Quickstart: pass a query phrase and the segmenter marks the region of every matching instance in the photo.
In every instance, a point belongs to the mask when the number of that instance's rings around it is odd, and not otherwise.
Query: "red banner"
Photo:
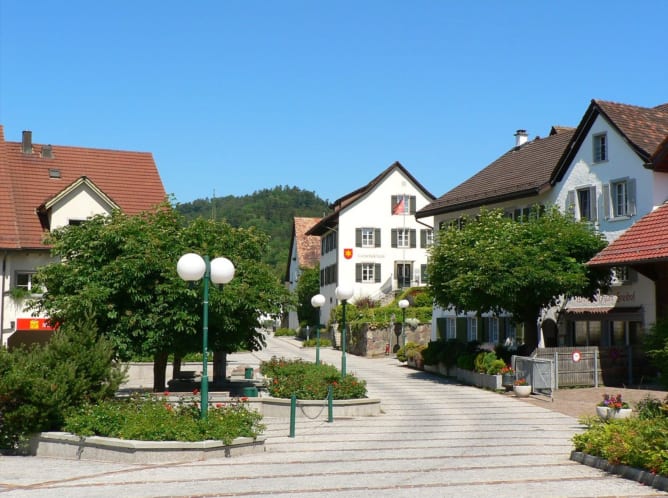
[[[53,331],[54,327],[50,323],[48,318],[17,318],[16,325],[16,330],[28,330],[49,331]]]

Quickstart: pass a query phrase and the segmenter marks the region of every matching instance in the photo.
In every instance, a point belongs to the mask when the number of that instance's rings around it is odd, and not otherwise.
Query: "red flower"
[[[223,405],[222,403],[216,403],[215,406],[216,408],[220,408],[224,406]]]
[[[195,388],[192,392],[193,392],[193,395],[197,395],[199,393],[199,389]]]
[[[240,398],[242,402],[246,402],[248,401],[248,397],[244,397]]]
[[[168,390],[165,390],[163,394],[165,395],[163,396],[169,396],[169,394],[170,394]]]

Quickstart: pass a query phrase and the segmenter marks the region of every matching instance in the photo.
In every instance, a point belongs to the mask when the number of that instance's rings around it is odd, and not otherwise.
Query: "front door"
[[[410,287],[411,283],[412,267],[412,263],[397,263],[396,268],[397,282],[398,288],[403,288]]]

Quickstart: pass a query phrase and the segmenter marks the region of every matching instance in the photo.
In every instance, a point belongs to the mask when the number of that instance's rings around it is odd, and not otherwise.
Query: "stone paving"
[[[347,371],[367,380],[369,397],[382,399],[382,416],[335,420],[332,424],[322,420],[297,420],[295,438],[289,438],[289,419],[268,419],[266,453],[177,464],[135,465],[29,457],[0,457],[0,498],[39,497],[208,497],[221,496],[350,497],[374,495],[393,497],[535,497],[668,496],[668,494],[569,460],[572,435],[582,429],[575,418],[506,396],[451,382],[403,367],[393,358],[369,359],[347,356]],[[314,360],[313,349],[302,350],[292,338],[270,338],[267,351],[232,355],[231,366],[256,366],[273,355]],[[321,360],[339,366],[341,352],[323,348]]]

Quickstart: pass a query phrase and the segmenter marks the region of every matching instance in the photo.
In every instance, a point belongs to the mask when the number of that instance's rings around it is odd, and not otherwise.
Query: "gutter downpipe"
[[[4,324],[5,296],[5,285],[6,279],[5,277],[6,271],[7,251],[4,251],[2,261],[2,282],[0,286],[0,324],[0,348],[2,347],[4,338],[3,337]]]

